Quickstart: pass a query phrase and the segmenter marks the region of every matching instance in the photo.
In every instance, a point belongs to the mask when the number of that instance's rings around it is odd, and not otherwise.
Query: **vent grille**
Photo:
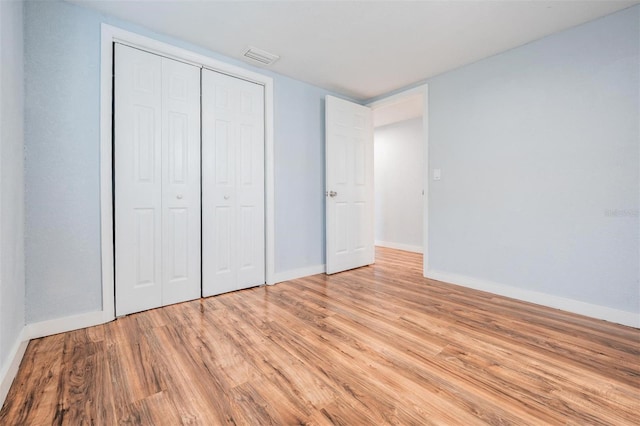
[[[243,56],[252,61],[258,63],[262,65],[271,65],[275,62],[280,58],[279,56],[263,50],[251,46],[244,52]]]

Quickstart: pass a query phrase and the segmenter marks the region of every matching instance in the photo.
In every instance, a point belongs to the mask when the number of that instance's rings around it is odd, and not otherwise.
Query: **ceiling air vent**
[[[271,65],[279,59],[279,56],[263,50],[251,46],[244,52],[243,56],[251,60],[251,61],[256,62],[262,65]]]

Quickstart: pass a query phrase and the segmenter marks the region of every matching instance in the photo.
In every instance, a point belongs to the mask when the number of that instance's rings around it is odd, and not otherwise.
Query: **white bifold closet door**
[[[203,297],[258,285],[265,284],[264,145],[264,88],[260,85],[224,74],[202,69],[202,213]]]
[[[118,316],[201,297],[200,165],[200,68],[122,45],[115,44],[114,118],[114,185],[116,312]]]

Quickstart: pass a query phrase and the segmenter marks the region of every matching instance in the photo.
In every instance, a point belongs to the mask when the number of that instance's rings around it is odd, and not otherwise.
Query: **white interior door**
[[[265,284],[264,153],[264,88],[260,85],[209,70],[202,70],[202,210],[203,295],[208,296],[258,285]]]
[[[373,143],[372,116],[369,108],[331,96],[326,96],[326,109],[326,273],[331,274],[367,265],[374,263],[374,250],[373,161]]]
[[[123,315],[199,297],[200,293],[200,106],[200,81],[198,68],[122,45],[115,44],[114,119],[115,253],[116,315]]]

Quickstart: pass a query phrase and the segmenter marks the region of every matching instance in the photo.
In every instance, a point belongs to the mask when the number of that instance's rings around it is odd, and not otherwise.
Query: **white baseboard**
[[[27,347],[29,339],[25,337],[25,329],[23,328],[15,342],[7,359],[7,362],[0,372],[0,407],[2,407],[12,384],[15,378]]]
[[[107,315],[101,310],[92,312],[74,315],[66,317],[29,324],[25,327],[25,331],[27,339],[33,339],[56,334],[88,327],[103,324],[113,319],[113,315]]]
[[[326,269],[324,264],[320,264],[303,268],[282,272],[275,273],[273,277],[273,284],[296,279],[308,276],[325,273]]]
[[[417,246],[399,243],[392,242],[388,242],[376,240],[374,245],[378,246],[395,249],[412,252],[417,253],[423,253],[423,249],[421,246]]]
[[[429,270],[426,275],[427,278],[488,292],[507,297],[541,305],[616,323],[637,328],[640,328],[640,314],[626,311],[619,310],[604,306],[592,304],[563,297],[519,288],[466,276],[439,271]]]

